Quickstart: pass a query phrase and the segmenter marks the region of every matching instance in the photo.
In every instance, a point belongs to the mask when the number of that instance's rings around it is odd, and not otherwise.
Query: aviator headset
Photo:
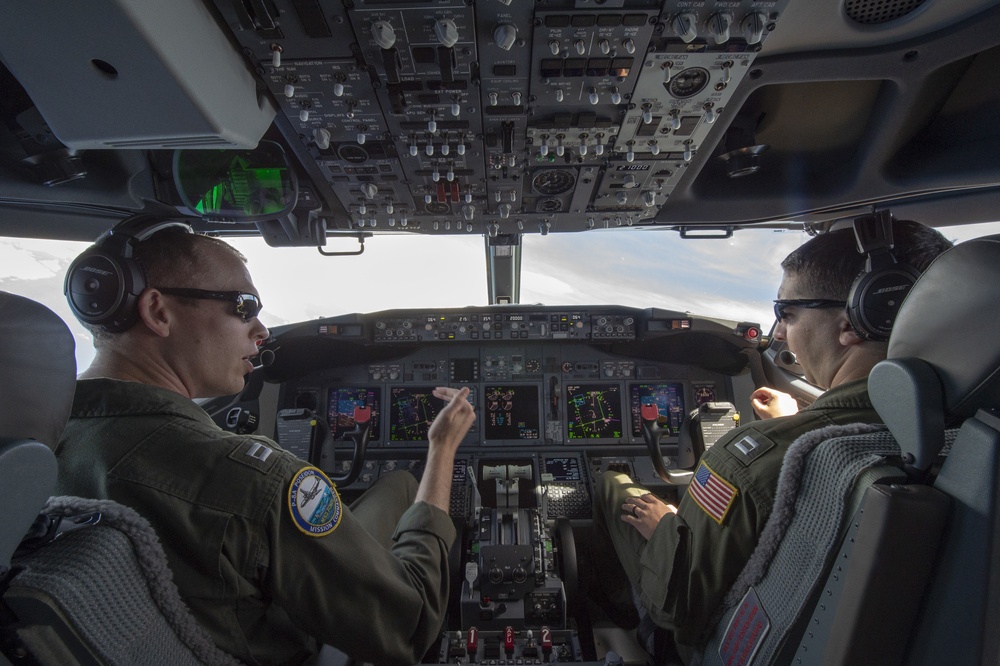
[[[855,219],[853,225],[858,251],[866,256],[865,267],[852,285],[847,304],[848,317],[855,331],[865,339],[877,341],[888,340],[901,304],[919,276],[919,272],[914,268],[897,260],[893,253],[892,216],[887,210],[872,215]]]
[[[135,306],[139,296],[148,285],[144,269],[134,257],[135,245],[163,230],[176,227],[191,233],[193,229],[186,222],[147,215],[136,215],[125,220],[100,237],[92,248],[77,257],[69,267],[64,284],[64,292],[74,315],[83,323],[101,327],[106,331],[115,333],[127,330],[136,322],[138,314]]]

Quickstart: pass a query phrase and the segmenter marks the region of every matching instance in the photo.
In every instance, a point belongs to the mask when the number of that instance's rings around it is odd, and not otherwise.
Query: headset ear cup
[[[121,332],[131,327],[137,319],[136,302],[146,285],[144,273],[138,263],[132,259],[119,256],[100,247],[79,257],[69,267],[64,284],[64,292],[74,315],[81,321],[87,324],[101,327],[110,332]]]
[[[883,341],[888,340],[901,304],[920,274],[914,268],[903,264],[894,264],[889,268],[878,271],[861,273],[852,286],[848,301],[848,318],[857,333],[868,340]]]
[[[131,328],[138,319],[137,300],[148,284],[145,272],[139,262],[132,257],[137,244],[168,228],[178,228],[193,234],[192,226],[181,220],[139,214],[126,219],[97,240],[94,247],[83,253],[69,267],[64,284],[64,292],[74,315],[85,324],[102,327],[105,331],[117,333]]]

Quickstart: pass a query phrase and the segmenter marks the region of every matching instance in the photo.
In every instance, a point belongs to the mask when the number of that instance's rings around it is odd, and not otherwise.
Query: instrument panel
[[[459,463],[470,468],[478,461],[497,456],[519,455],[535,469],[534,478],[557,486],[546,499],[558,503],[581,487],[588,493],[595,459],[605,469],[614,462],[649,484],[660,483],[649,464],[641,419],[642,405],[655,404],[660,415],[660,448],[668,460],[693,454],[690,415],[702,405],[737,401],[732,375],[746,375],[744,350],[756,347],[760,330],[753,324],[700,319],[687,313],[606,306],[567,309],[538,306],[497,306],[434,311],[391,311],[343,316],[274,330],[262,353],[274,358],[263,370],[278,386],[275,411],[309,414],[329,435],[321,436],[301,420],[275,420],[275,439],[285,448],[334,475],[348,469],[355,408],[367,408],[371,415],[365,467],[351,487],[365,488],[382,473],[402,468],[421,473],[429,427],[444,404],[431,394],[435,385],[467,386],[478,417],[459,449]],[[456,468],[456,486],[467,483],[468,472]]]
[[[471,388],[470,401],[476,408],[478,418],[462,447],[529,447],[543,445],[642,444],[640,404],[654,402],[666,418],[674,442],[687,411],[720,394],[725,395],[724,378],[705,373],[695,377],[683,367],[655,366],[597,358],[600,354],[563,350],[549,350],[544,362],[537,351],[522,348],[502,354],[495,349],[485,350],[476,358],[463,349],[456,358],[422,351],[390,364],[355,367],[298,381],[286,387],[283,403],[296,407],[307,407],[324,416],[335,440],[353,428],[354,407],[371,407],[372,415],[370,448],[425,446],[429,426],[444,404],[430,393],[436,385],[466,385]],[[530,355],[540,368],[533,379],[527,372],[517,381],[483,380],[482,373],[459,375],[454,368],[522,366]],[[633,379],[638,372],[666,376],[653,381]],[[557,365],[555,372],[542,371],[542,362]],[[387,378],[376,382],[375,376]]]

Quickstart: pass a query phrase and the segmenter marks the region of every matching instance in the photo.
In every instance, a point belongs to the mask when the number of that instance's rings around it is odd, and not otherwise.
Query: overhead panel
[[[306,165],[314,165],[332,197],[330,228],[353,230],[376,227],[444,233],[469,232],[497,234],[580,230],[648,222],[664,209],[695,154],[713,148],[728,120],[726,106],[770,31],[775,29],[786,2],[648,2],[639,0],[522,2],[439,0],[433,3],[365,0],[345,4],[275,1],[268,17],[250,16],[247,5],[218,1],[218,8],[247,52],[254,55],[261,78],[282,109],[281,127]]]

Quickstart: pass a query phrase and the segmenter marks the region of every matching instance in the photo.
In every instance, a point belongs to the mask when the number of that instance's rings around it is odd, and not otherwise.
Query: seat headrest
[[[27,298],[0,291],[0,372],[0,392],[4,397],[0,404],[0,437],[19,439],[34,439],[52,448],[57,444],[70,414],[76,383],[75,341],[72,334],[62,319],[46,307]]]
[[[927,363],[939,377],[943,393],[945,414],[948,419],[969,417],[982,407],[1000,405],[1000,311],[997,304],[1000,293],[1000,234],[966,241],[941,254],[917,281],[900,308],[888,345],[888,359],[918,358]]]

